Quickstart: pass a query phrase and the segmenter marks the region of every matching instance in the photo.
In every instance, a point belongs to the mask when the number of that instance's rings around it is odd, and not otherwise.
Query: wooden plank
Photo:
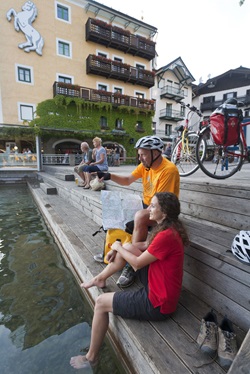
[[[189,368],[192,373],[207,374],[217,374],[224,373],[223,369],[214,361],[212,360],[210,356],[204,354],[199,350],[196,342],[187,334],[183,331],[182,327],[173,320],[173,318],[170,318],[163,323],[159,322],[152,323],[157,332],[163,337],[167,344],[171,347],[172,351],[176,352],[181,360]],[[184,313],[187,313],[190,318],[191,324],[194,320],[192,315],[183,310]],[[166,363],[170,361],[170,357],[168,357]],[[181,371],[177,373],[182,373]]]
[[[233,321],[233,323],[237,325],[244,331],[248,331],[249,326],[250,314],[249,310],[246,309],[208,285],[203,282],[192,275],[185,271],[183,279],[183,286],[191,292],[209,305],[213,308],[219,311],[222,315],[227,315],[229,319]]]
[[[184,194],[181,190],[180,198],[181,202],[187,202],[194,205],[194,206],[199,205],[206,207],[214,208],[214,209],[232,213],[234,212],[243,214],[249,217],[250,204],[250,200],[238,198],[234,197],[234,198],[227,196],[223,196],[216,194],[210,194],[201,192],[187,191],[186,190]]]
[[[201,262],[202,262],[208,266],[212,267],[228,277],[232,278],[234,281],[239,282],[245,285],[250,288],[250,267],[242,263],[236,259],[235,260],[233,265],[228,263],[224,261],[219,257],[218,258],[209,255],[205,252],[204,252],[190,246],[185,250],[185,254],[192,257]]]
[[[203,192],[207,194],[214,194],[223,196],[229,196],[235,198],[240,198],[249,200],[250,198],[250,188],[245,186],[234,186],[230,185],[230,186],[225,185],[213,184],[191,181],[193,182],[187,182],[186,180],[184,183],[182,179],[181,184],[181,190],[185,195],[185,190],[189,190],[195,192]]]
[[[177,322],[181,324],[184,328],[190,334],[194,333],[196,335],[190,335],[195,339],[197,338],[199,331],[200,324],[202,319],[211,309],[211,305],[208,304],[190,292],[184,287],[183,287],[179,301],[179,305],[184,308],[184,310],[190,311],[191,315],[196,317],[197,321],[192,321],[190,328],[189,325],[189,319],[186,321],[183,320],[184,316],[179,314],[179,307],[173,316]],[[240,346],[245,337],[246,332],[239,328],[237,325],[233,324],[234,329],[236,336],[238,346]],[[218,324],[223,318],[223,314],[221,314],[217,307],[212,308],[217,316]]]
[[[246,374],[250,372],[250,330],[249,330],[237,354],[228,372],[228,374]]]
[[[224,211],[221,209],[216,209],[209,206],[205,207],[201,205],[194,205],[189,202],[181,201],[181,212],[186,216],[192,216],[200,219],[204,221],[205,220],[209,222],[214,222],[227,227],[231,227],[238,230],[247,230],[250,226],[250,216],[243,213],[243,207],[241,212],[236,212]],[[246,207],[248,207],[248,202],[245,203]],[[219,206],[219,202],[217,202],[217,206]]]
[[[233,279],[233,278],[217,269],[212,267],[207,264],[185,254],[184,268],[185,272],[192,274],[196,278],[208,285],[213,289],[224,295],[227,298],[232,300],[236,303],[244,308],[249,311],[249,318],[250,316],[249,291],[249,286],[242,283],[238,280]]]

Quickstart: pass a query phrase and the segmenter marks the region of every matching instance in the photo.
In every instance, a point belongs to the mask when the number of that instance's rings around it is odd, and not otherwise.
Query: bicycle
[[[186,117],[185,124],[178,127],[177,130],[181,134],[174,147],[171,156],[171,160],[178,168],[180,176],[189,176],[195,172],[199,167],[196,158],[196,150],[197,142],[199,138],[198,133],[192,130],[197,124],[201,120],[202,114],[195,106],[191,106],[188,104],[184,105],[189,109],[188,113]],[[201,141],[200,150],[200,156],[202,160],[205,156],[205,145]],[[194,114],[198,115],[198,120],[191,126],[189,126],[189,123]]]
[[[248,148],[244,132],[244,128],[250,124],[250,121],[245,122],[239,118],[239,137],[237,144],[227,145],[220,145],[215,143],[214,137],[211,131],[211,123],[206,126],[200,131],[196,151],[196,156],[200,169],[208,176],[215,179],[225,179],[230,177],[240,170],[244,162],[246,161],[250,162],[250,151]],[[210,152],[214,155],[212,161],[207,161],[206,159],[199,157],[201,145],[205,146],[205,153]],[[234,99],[229,99],[222,105],[226,104],[235,105],[236,109],[242,113],[242,112],[239,108],[246,105],[245,104]]]

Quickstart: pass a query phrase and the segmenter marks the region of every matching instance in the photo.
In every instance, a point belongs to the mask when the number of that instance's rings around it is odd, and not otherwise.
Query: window
[[[138,132],[143,132],[146,130],[143,129],[143,125],[142,121],[137,121],[137,123],[135,127],[135,130]]]
[[[107,56],[107,54],[100,52],[98,52],[97,55],[98,56],[105,58],[109,58]]]
[[[223,95],[223,101],[224,101],[231,98],[236,98],[237,96],[237,92],[229,92],[231,93],[227,93]]]
[[[215,100],[215,96],[207,96],[209,97],[204,97],[203,99],[203,103],[213,103]]]
[[[122,88],[116,87],[114,87],[113,92],[117,94],[123,94],[123,92]]]
[[[71,51],[71,43],[69,42],[64,41],[60,40],[57,40],[57,51],[58,55],[59,55],[66,57],[70,57],[70,59],[72,54]]]
[[[19,121],[29,121],[33,120],[34,117],[35,105],[32,104],[18,103],[19,115]]]
[[[57,81],[60,82],[66,83],[68,84],[72,84],[72,78],[60,75],[58,75]]]
[[[107,88],[107,86],[102,84],[98,84],[98,88],[96,89],[104,91],[108,91]]]
[[[145,68],[145,66],[140,64],[136,64],[136,66],[135,67],[140,70],[144,70]]]
[[[165,135],[167,136],[171,136],[172,134],[172,125],[166,124],[165,125]]]
[[[140,92],[135,92],[135,96],[138,98],[143,99],[145,98],[145,94]]]
[[[65,5],[57,2],[55,3],[56,7],[56,18],[63,21],[68,22],[70,22],[71,15],[70,12],[70,7],[68,7]]]
[[[16,81],[22,83],[28,84],[32,84],[32,86],[34,82],[33,75],[33,68],[29,66],[21,65],[17,64],[15,65],[16,77]]]
[[[121,119],[117,118],[115,122],[115,128],[118,129],[123,129],[123,119]]]
[[[69,19],[68,8],[65,7],[58,4],[57,7],[57,16],[60,20],[61,19],[68,21]]]
[[[166,104],[166,115],[170,117],[172,117],[172,104]]]
[[[26,82],[31,83],[31,74],[30,69],[22,68],[23,67],[18,67],[18,80],[22,82]]]
[[[100,119],[100,125],[101,129],[107,129],[108,127],[107,118],[103,116],[101,116]]]

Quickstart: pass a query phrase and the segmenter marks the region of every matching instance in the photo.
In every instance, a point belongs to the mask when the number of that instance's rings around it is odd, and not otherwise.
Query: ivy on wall
[[[61,95],[57,95],[52,99],[44,101],[38,104],[36,113],[37,117],[29,123],[37,130],[40,129],[40,134],[44,140],[48,137],[50,133],[61,138],[62,138],[64,133],[66,138],[69,136],[69,132],[74,132],[79,140],[86,138],[87,135],[91,137],[100,136],[105,141],[116,141],[122,144],[127,150],[128,156],[134,156],[134,147],[131,143],[130,139],[138,140],[141,136],[153,134],[151,128],[152,122],[153,111],[145,110],[135,107],[121,105],[115,108],[111,103],[101,102],[89,102],[77,97],[66,97]],[[108,129],[101,129],[100,120],[101,116],[106,117]],[[115,125],[117,119],[123,120],[123,131],[117,131]],[[138,132],[136,126],[137,122],[142,123],[143,131]]]

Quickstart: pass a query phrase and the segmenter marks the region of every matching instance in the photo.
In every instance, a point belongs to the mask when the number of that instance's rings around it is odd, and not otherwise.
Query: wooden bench
[[[152,372],[156,373],[155,365],[167,370],[161,372],[171,373],[175,372],[182,373],[219,373],[224,372],[216,361],[199,369],[195,368],[208,360],[197,348],[195,341],[198,334],[201,319],[212,307],[218,316],[219,323],[225,314],[233,322],[239,348],[249,329],[250,313],[249,296],[250,276],[250,268],[236,259],[230,251],[232,241],[235,235],[242,229],[247,230],[250,226],[250,188],[242,186],[240,191],[237,187],[230,186],[189,182],[181,182],[181,192],[180,196],[182,215],[190,236],[190,245],[185,252],[183,288],[178,309],[169,320],[163,323],[142,323],[145,332],[137,332],[138,321],[126,321],[126,331],[136,331],[139,343],[136,349],[141,351],[137,358],[134,356],[136,367],[144,367],[140,359],[140,355],[147,357],[147,361],[153,360],[152,364]],[[101,225],[102,219],[100,192],[86,191],[76,187],[74,183],[64,183],[54,179],[59,195],[65,199],[86,216],[85,221],[91,218],[97,225]],[[119,335],[119,329],[114,321],[115,330],[111,327],[112,333],[117,341],[121,339],[122,349],[129,358],[134,359],[131,351],[133,344],[123,330],[122,339]],[[107,190],[122,190],[132,193],[141,194],[141,183],[136,182],[126,188],[109,181],[105,183]],[[94,240],[99,241],[99,252],[95,251],[98,245],[93,246],[89,244],[93,238],[88,234],[85,245],[91,254],[87,261],[91,261],[91,256],[100,252],[103,247],[103,236],[96,236]],[[96,274],[102,265],[92,262],[90,266],[88,262],[88,269],[91,274]],[[109,286],[109,290],[117,290],[115,282],[118,276],[114,276]],[[91,291],[91,296],[94,301],[99,291]],[[45,178],[52,179],[47,174]]]

